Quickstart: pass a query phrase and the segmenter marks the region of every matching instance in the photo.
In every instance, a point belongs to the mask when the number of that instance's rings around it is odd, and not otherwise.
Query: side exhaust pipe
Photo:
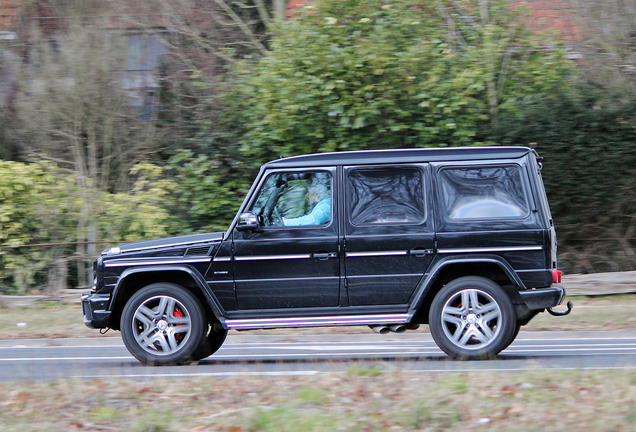
[[[375,332],[381,334],[386,334],[390,332],[391,330],[388,326],[384,325],[376,325],[374,326],[368,326]]]
[[[390,332],[398,333],[402,333],[409,329],[415,329],[419,327],[419,325],[395,324],[389,325],[368,325],[374,332],[381,334],[386,334]]]
[[[404,324],[394,324],[389,327],[390,329],[390,331],[397,333],[401,333],[405,332],[407,328],[406,327]]]

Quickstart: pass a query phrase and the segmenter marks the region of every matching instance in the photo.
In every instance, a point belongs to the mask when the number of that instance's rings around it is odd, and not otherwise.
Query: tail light
[[[562,271],[560,270],[553,269],[552,272],[553,279],[553,283],[561,283],[562,281]]]

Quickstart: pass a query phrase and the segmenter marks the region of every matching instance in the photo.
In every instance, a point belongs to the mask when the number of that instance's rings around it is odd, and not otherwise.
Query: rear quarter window
[[[522,179],[520,166],[516,165],[456,167],[442,169],[439,176],[446,219],[457,221],[464,220],[481,220],[526,218],[529,213],[529,206]]]

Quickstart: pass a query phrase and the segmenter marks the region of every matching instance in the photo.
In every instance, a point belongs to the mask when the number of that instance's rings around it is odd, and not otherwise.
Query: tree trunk
[[[275,15],[276,19],[280,20],[284,20],[286,17],[286,10],[287,2],[284,0],[274,0],[274,7]]]

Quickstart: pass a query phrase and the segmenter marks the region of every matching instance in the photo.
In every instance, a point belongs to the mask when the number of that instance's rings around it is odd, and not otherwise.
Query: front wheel
[[[131,354],[144,364],[161,365],[183,364],[193,360],[193,355],[195,351],[202,343],[205,336],[206,322],[202,308],[195,296],[185,289],[177,285],[166,283],[159,283],[150,285],[135,293],[126,304],[122,313],[121,322],[121,330],[124,343]]]
[[[211,328],[208,335],[204,338],[201,345],[197,349],[192,356],[193,360],[201,360],[208,357],[216,352],[221,347],[227,336],[228,332],[227,330],[220,330],[216,331]]]
[[[461,359],[484,359],[493,358],[511,342],[516,326],[516,319],[513,305],[508,296],[499,285],[488,279],[480,277],[463,277],[453,281],[441,289],[434,299],[431,305],[429,323],[431,334],[438,346],[452,358]]]

